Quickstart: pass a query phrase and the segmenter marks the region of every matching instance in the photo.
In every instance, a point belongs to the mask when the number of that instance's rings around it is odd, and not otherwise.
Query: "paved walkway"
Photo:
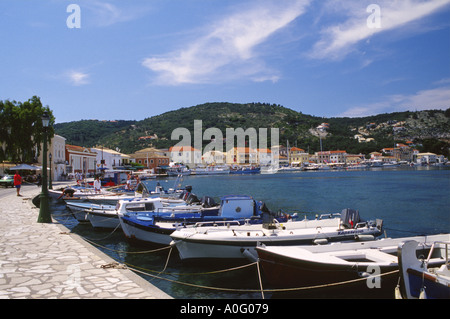
[[[23,186],[21,191],[22,197],[18,197],[14,188],[0,188],[0,299],[36,298],[47,299],[67,299],[71,298],[94,299],[170,299],[171,297],[149,283],[128,269],[102,268],[103,265],[112,264],[114,260],[87,243],[75,234],[68,233],[68,229],[56,222],[49,224],[43,224],[37,223],[39,210],[32,205],[31,200],[34,196],[40,193],[40,188],[34,185]]]

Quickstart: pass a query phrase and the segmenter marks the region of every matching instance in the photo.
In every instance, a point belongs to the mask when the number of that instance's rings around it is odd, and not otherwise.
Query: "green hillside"
[[[450,111],[429,111],[392,113],[360,118],[324,118],[304,114],[279,105],[260,103],[243,104],[218,102],[183,108],[139,121],[107,121],[85,120],[54,125],[56,133],[65,137],[67,143],[87,147],[102,145],[114,149],[118,148],[122,153],[132,153],[145,147],[167,148],[176,144],[178,140],[171,141],[172,131],[177,128],[187,128],[193,134],[194,120],[202,120],[203,130],[213,127],[220,129],[225,137],[226,128],[241,128],[245,130],[249,128],[280,128],[280,144],[285,144],[288,140],[290,146],[296,146],[312,153],[320,149],[319,135],[322,136],[323,150],[345,150],[349,153],[368,153],[393,146],[394,142],[398,143],[410,140],[424,145],[425,149],[447,155],[450,138]],[[357,134],[362,134],[367,138],[371,138],[375,140],[367,143],[360,143],[353,137]],[[316,129],[323,122],[329,123],[329,129],[323,132]],[[157,139],[138,139],[145,136],[154,136],[156,133]],[[400,126],[399,130],[394,131],[394,126]],[[211,141],[204,141],[205,146]]]

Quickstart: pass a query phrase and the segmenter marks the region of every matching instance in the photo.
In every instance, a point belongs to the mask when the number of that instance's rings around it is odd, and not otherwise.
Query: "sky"
[[[210,102],[250,103],[255,102],[277,104],[310,115],[328,117],[357,117],[408,110],[445,109],[450,108],[450,0],[181,0],[38,0],[0,0],[0,100],[25,101],[35,95],[51,108],[58,123],[88,119],[111,120],[140,120],[169,111]]]

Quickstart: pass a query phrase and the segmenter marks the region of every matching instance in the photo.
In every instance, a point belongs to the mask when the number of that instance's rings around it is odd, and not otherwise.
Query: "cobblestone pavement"
[[[23,185],[21,192],[21,197],[17,196],[15,189],[0,188],[0,299],[23,299],[27,298],[50,299],[68,299],[72,298],[89,299],[171,299],[171,297],[128,269],[108,268],[102,266],[114,263],[112,259],[84,241],[75,234],[71,234],[65,227],[55,222],[48,224],[37,223],[39,210],[32,205],[31,199],[39,193],[40,189],[34,185]]]

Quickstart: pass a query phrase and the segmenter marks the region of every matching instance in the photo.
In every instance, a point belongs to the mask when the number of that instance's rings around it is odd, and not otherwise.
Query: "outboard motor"
[[[342,224],[344,228],[354,228],[361,220],[359,215],[359,211],[357,210],[346,208],[348,209],[343,209],[341,213],[341,218]]]
[[[262,203],[260,210],[262,212],[262,216],[263,228],[268,229],[275,229],[276,227],[276,225],[274,223],[275,214],[271,211],[270,210],[265,203]]]
[[[186,200],[186,202],[187,204],[200,203],[200,201],[196,195],[192,193],[191,192]]]
[[[206,196],[204,196],[201,201],[204,208],[210,208],[216,206],[217,206],[217,204],[212,197]]]

